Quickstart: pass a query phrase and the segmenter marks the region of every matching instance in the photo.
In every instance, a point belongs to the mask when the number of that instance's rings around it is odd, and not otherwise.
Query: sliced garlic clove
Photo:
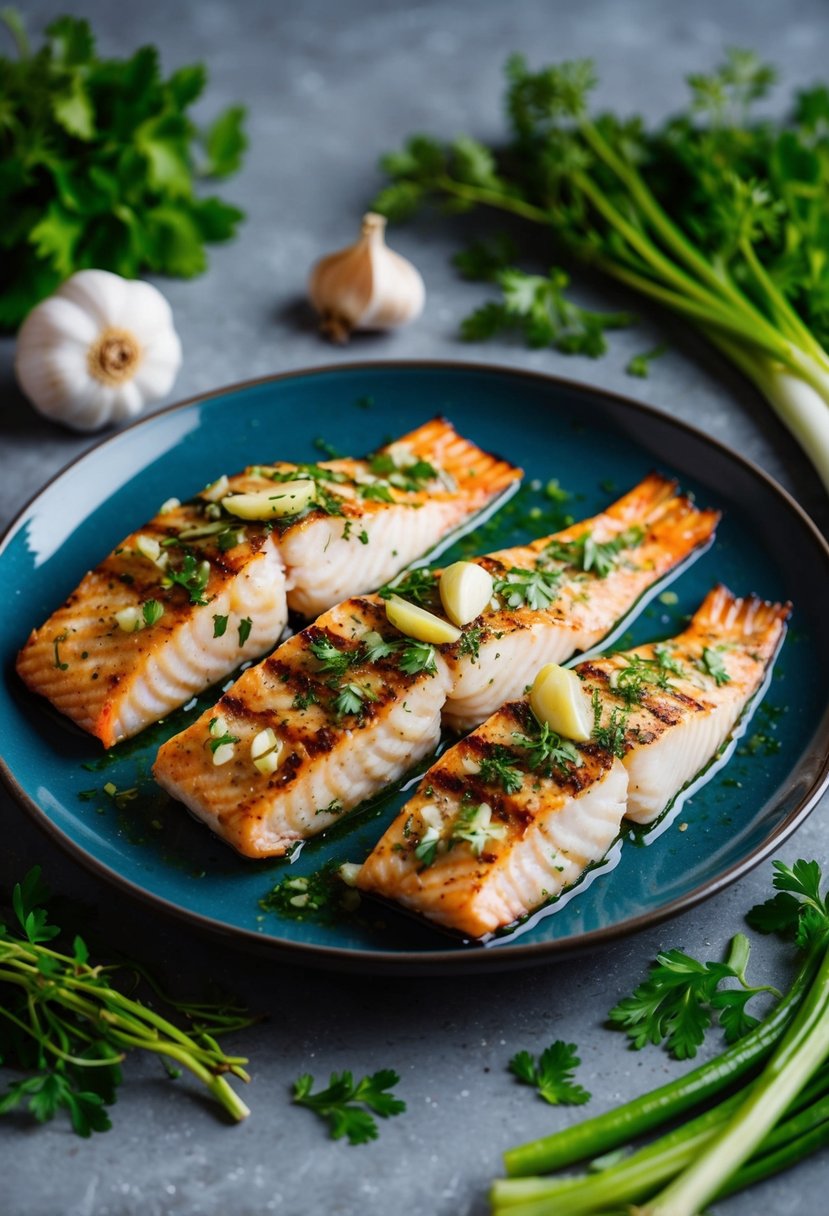
[[[460,629],[434,614],[397,596],[390,596],[385,605],[387,618],[392,625],[405,635],[420,641],[438,645],[457,642],[462,635]]]
[[[441,572],[439,584],[440,598],[449,619],[457,626],[463,626],[476,619],[484,610],[492,599],[494,583],[492,577],[486,569],[474,562],[458,561]]]
[[[222,507],[231,514],[243,519],[263,521],[297,515],[312,505],[316,498],[316,483],[309,479],[285,482],[274,486],[272,490],[235,494],[222,499]]]
[[[557,734],[577,742],[587,742],[592,736],[593,720],[590,702],[576,673],[551,662],[541,668],[534,681],[530,695],[530,705],[538,720],[545,723]]]

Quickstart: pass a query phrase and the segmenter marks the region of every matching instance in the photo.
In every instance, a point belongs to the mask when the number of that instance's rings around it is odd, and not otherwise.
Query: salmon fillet
[[[627,818],[641,824],[651,824],[667,808],[679,792],[701,772],[731,734],[743,710],[761,686],[783,640],[792,605],[766,602],[754,596],[739,598],[720,585],[710,592],[684,632],[668,642],[651,644],[577,665],[576,670],[594,703],[594,715],[618,736],[618,749],[629,775]]]
[[[393,901],[447,929],[478,939],[510,924],[575,883],[588,866],[602,859],[620,832],[628,780],[623,764],[609,751],[592,744],[545,749],[541,730],[525,699],[505,705],[474,732],[443,755],[425,774],[414,797],[406,804],[361,867],[356,880],[358,889]]]
[[[270,658],[243,673],[233,686],[193,724],[161,747],[153,771],[157,781],[240,853],[252,857],[283,855],[294,844],[329,827],[339,816],[405,774],[413,764],[436,749],[440,736],[440,711],[450,684],[446,664],[436,650],[404,638],[388,623],[382,601],[371,597],[351,599],[322,615],[316,623],[284,642]],[[280,745],[279,767],[271,774],[258,771],[252,741],[270,728]]]
[[[348,812],[398,778],[437,745],[441,720],[458,725],[452,702],[464,680],[475,688],[467,700],[484,719],[517,690],[520,694],[544,662],[571,655],[576,647],[606,633],[651,583],[711,538],[718,515],[700,511],[675,493],[675,484],[654,475],[600,516],[527,546],[477,560],[495,572],[514,576],[519,563],[529,576],[536,577],[538,555],[552,544],[566,545],[589,532],[603,548],[595,550],[604,574],[545,562],[565,597],[540,608],[492,608],[465,629],[460,643],[420,649],[432,654],[440,677],[428,680],[400,669],[410,641],[388,624],[382,594],[346,602],[319,619],[316,625],[353,640],[373,630],[394,641],[397,648],[384,662],[383,671],[400,702],[392,731],[386,713],[367,712],[360,724],[358,751],[345,750],[347,771],[339,763],[337,747],[352,726],[323,708],[332,699],[326,694],[312,712],[300,711],[303,730],[315,729],[331,744],[314,749],[313,780],[319,788],[303,814],[297,808],[305,787],[289,773],[269,783],[258,781],[249,756],[249,739],[238,755],[238,769],[213,766],[211,750],[205,750],[205,730],[216,713],[237,723],[247,710],[259,715],[271,704],[277,717],[267,723],[283,741],[291,734],[299,711],[274,673],[283,662],[304,672],[317,670],[311,656],[319,638],[313,627],[282,644],[268,660],[245,672],[211,711],[160,749],[153,772],[158,782],[238,850],[252,857],[282,854],[295,840],[317,834],[332,821],[315,812],[335,799],[340,813]],[[396,586],[401,595],[410,592],[440,612],[436,573],[417,569]],[[428,719],[429,729],[421,742],[413,732],[415,712]],[[255,800],[237,799],[236,778],[255,792]],[[359,678],[360,664],[341,678]],[[625,545],[616,545],[617,536],[626,536]],[[396,734],[399,715],[405,729]]]
[[[735,596],[722,586],[710,592],[685,632],[673,639],[582,663],[575,668],[593,705],[594,725],[591,743],[574,745],[541,727],[525,700],[507,704],[432,766],[355,876],[357,888],[396,903],[448,929],[477,939],[507,926],[577,882],[589,866],[601,860],[619,834],[623,817],[644,824],[652,823],[720,750],[751,698],[760,690],[784,636],[790,606]]]
[[[310,466],[283,462],[251,468],[231,478],[223,477],[184,505],[174,500],[139,531],[131,533],[83,582],[41,628],[34,630],[18,657],[17,670],[26,684],[108,747],[132,735],[233,670],[241,662],[259,657],[275,644],[287,623],[288,608],[313,616],[341,600],[379,585],[516,485],[522,471],[460,437],[446,420],[435,419],[364,460],[344,458]],[[317,499],[303,514],[266,521],[240,520],[221,504],[229,495],[254,492],[275,498],[286,479],[313,480]]]
[[[457,731],[467,731],[482,722],[504,702],[519,696],[545,662],[563,663],[579,651],[589,651],[627,615],[649,588],[711,542],[720,517],[718,511],[697,509],[686,495],[678,494],[676,482],[654,473],[602,513],[530,544],[474,559],[491,572],[501,596],[465,631],[475,636],[475,647],[460,642],[446,657],[452,674],[452,690],[444,710],[444,723]]]

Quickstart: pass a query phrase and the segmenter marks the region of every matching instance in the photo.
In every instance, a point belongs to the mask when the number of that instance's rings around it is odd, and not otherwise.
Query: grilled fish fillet
[[[459,436],[445,419],[435,419],[366,460],[340,459],[309,466],[286,463],[251,467],[237,476],[222,479],[185,504],[175,503],[128,537],[92,572],[40,629],[35,629],[18,657],[17,669],[24,682],[108,747],[132,735],[233,670],[240,662],[258,657],[272,647],[284,629],[289,608],[313,616],[345,598],[376,587],[513,486],[522,472]],[[302,515],[263,522],[240,520],[219,503],[227,494],[274,491],[287,478],[312,479],[317,484],[317,502]],[[132,631],[120,627],[115,616],[126,609]]]
[[[506,587],[499,607],[490,607],[471,627],[479,636],[476,651],[458,645],[447,657],[452,675],[452,690],[444,710],[444,723],[460,732],[479,724],[505,702],[519,696],[545,662],[563,663],[578,651],[587,651],[599,642],[652,585],[712,540],[720,513],[696,508],[686,496],[677,493],[677,483],[654,473],[601,514],[529,545],[499,552],[476,560]],[[504,607],[504,596],[518,598],[527,578],[535,579],[535,586],[514,610]]]
[[[153,772],[158,782],[243,855],[259,857],[284,854],[292,845],[329,827],[339,816],[402,776],[414,763],[434,750],[440,738],[440,711],[450,685],[447,666],[440,654],[405,639],[388,623],[382,600],[371,597],[351,599],[322,615],[316,623],[286,641],[266,661],[245,672],[217,703],[186,730],[161,746]],[[282,747],[279,768],[271,775],[258,771],[250,748],[255,738],[270,728]],[[213,747],[217,739],[232,739],[229,754]],[[427,659],[419,672],[403,671]]]
[[[531,764],[542,757],[540,728],[525,700],[508,704],[434,764],[360,869],[355,882],[359,889],[395,902],[443,926],[477,938],[507,926],[577,881],[588,866],[602,859],[618,834],[623,817],[645,824],[653,822],[719,751],[749,700],[759,690],[783,639],[790,606],[735,596],[721,586],[711,591],[684,633],[671,640],[583,663],[575,669],[594,705],[594,742],[577,746],[553,737],[559,758],[544,770]]]
[[[629,780],[627,818],[643,825],[653,822],[719,751],[746,706],[760,688],[784,638],[790,604],[769,603],[754,596],[738,598],[721,585],[710,592],[684,632],[667,642],[642,646],[626,652],[580,664],[576,670],[601,713],[603,726],[618,730]]]
[[[608,751],[593,745],[568,745],[565,753],[551,759],[526,744],[538,743],[541,731],[525,699],[507,704],[468,737],[445,753],[425,774],[414,797],[403,808],[361,867],[356,880],[359,889],[389,899],[444,927],[476,939],[508,925],[573,884],[590,864],[600,861],[618,835],[624,811],[628,779],[624,765]]]
[[[379,671],[398,701],[393,719],[381,708],[366,709],[359,724],[334,712],[327,681],[331,678],[314,655],[320,636],[313,627],[282,644],[269,659],[245,672],[211,711],[160,749],[154,769],[156,780],[238,850],[252,857],[282,854],[295,840],[317,834],[333,820],[316,812],[333,800],[344,814],[404,774],[437,744],[440,720],[458,723],[452,700],[461,688],[467,722],[472,714],[476,726],[517,690],[520,694],[543,663],[564,657],[606,633],[650,584],[712,537],[718,514],[700,511],[675,493],[675,484],[654,475],[600,516],[529,546],[478,559],[498,576],[519,568],[535,578],[538,558],[553,544],[564,545],[589,533],[602,548],[593,551],[604,575],[544,558],[544,570],[563,594],[544,608],[493,609],[466,628],[461,642],[433,649],[437,675],[430,679],[404,671],[407,640],[387,623],[383,599],[376,595],[344,603],[318,620],[317,626],[356,643],[362,634],[375,630],[396,642],[397,650],[383,661]],[[264,782],[251,762],[249,733],[242,732],[241,719],[249,711],[291,748],[293,728],[319,733],[322,740],[299,777],[290,766]],[[210,719],[217,714],[234,723],[230,732],[241,739],[233,766],[215,767],[206,734]],[[282,675],[288,670],[302,677],[318,673],[318,702],[311,711],[297,708]],[[412,577],[436,599],[437,577],[419,570]],[[360,683],[365,665],[357,663],[342,679]],[[414,732],[417,714],[428,719],[429,727],[422,739]],[[316,789],[312,800],[304,784],[312,769]],[[626,544],[612,548],[621,534]]]

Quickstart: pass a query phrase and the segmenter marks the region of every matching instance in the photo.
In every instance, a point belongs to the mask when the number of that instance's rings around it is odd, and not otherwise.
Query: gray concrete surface
[[[602,76],[601,99],[657,117],[679,104],[684,73],[713,64],[727,44],[752,45],[778,65],[786,87],[824,77],[829,16],[822,0],[719,0],[586,0],[576,5],[557,0],[421,0],[413,2],[306,0],[302,5],[246,0],[147,0],[131,5],[75,0],[72,10],[93,18],[103,52],[122,55],[144,40],[159,44],[166,68],[204,58],[212,76],[202,116],[238,99],[250,106],[251,148],[244,171],[221,191],[247,210],[249,218],[235,244],[213,249],[209,274],[192,282],[164,281],[186,352],[175,399],[263,373],[350,359],[413,357],[476,358],[563,374],[634,394],[696,424],[752,457],[790,488],[825,526],[826,501],[801,454],[748,388],[679,324],[646,316],[638,330],[614,335],[610,354],[598,363],[497,343],[471,350],[456,341],[456,320],[480,299],[480,289],[456,279],[446,259],[461,232],[459,221],[422,222],[394,233],[394,244],[421,266],[430,295],[421,323],[395,337],[361,338],[344,351],[322,344],[301,302],[307,270],[316,256],[348,241],[377,183],[375,157],[414,129],[492,137],[499,129],[500,66],[507,51],[523,48],[534,60],[593,55]],[[173,1086],[152,1061],[130,1061],[110,1132],[87,1143],[72,1136],[61,1119],[41,1129],[14,1118],[0,1122],[0,1212],[5,1216],[297,1216],[323,1211],[358,1216],[462,1216],[486,1212],[485,1192],[505,1147],[573,1120],[574,1112],[547,1108],[506,1074],[506,1060],[519,1048],[538,1050],[556,1036],[579,1043],[584,1063],[579,1076],[602,1109],[683,1071],[656,1049],[633,1055],[601,1024],[608,1006],[633,987],[654,951],[666,944],[716,956],[746,909],[768,892],[768,867],[668,925],[579,960],[506,976],[411,981],[317,975],[275,966],[206,942],[139,909],[62,857],[1,794],[0,886],[5,889],[37,860],[58,891],[84,904],[106,941],[148,962],[179,992],[196,993],[207,977],[220,981],[270,1018],[238,1038],[238,1050],[250,1055],[254,1079],[246,1095],[255,1114],[243,1127],[230,1128],[182,1081]],[[367,1070],[397,1067],[409,1113],[383,1127],[380,1142],[362,1149],[331,1142],[311,1115],[288,1104],[289,1083],[302,1071]],[[65,434],[36,417],[12,386],[10,340],[0,343],[0,523],[5,523],[38,486],[93,441]],[[779,1179],[716,1207],[725,1216],[811,1214],[825,1210],[826,1154]],[[780,854],[826,858],[824,802]],[[622,372],[628,356],[664,337],[672,346],[647,381],[632,381]],[[65,6],[34,0],[23,6],[35,31]],[[757,950],[759,970],[779,974],[776,948],[766,941]],[[623,302],[616,290],[581,284],[583,299]]]

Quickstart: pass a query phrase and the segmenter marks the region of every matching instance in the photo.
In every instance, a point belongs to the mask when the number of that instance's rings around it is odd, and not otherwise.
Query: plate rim
[[[714,877],[657,908],[569,939],[555,939],[501,949],[482,945],[430,951],[368,951],[357,948],[299,942],[235,926],[193,910],[146,890],[82,848],[45,814],[20,784],[1,755],[0,779],[13,798],[37,825],[65,854],[98,877],[154,911],[233,946],[287,962],[319,969],[381,974],[425,975],[452,972],[502,971],[538,965],[584,953],[651,928],[709,899],[759,865],[803,823],[829,785],[829,755],[827,751],[809,786],[772,833],[745,856]],[[688,422],[620,392],[554,374],[502,364],[448,359],[348,360],[273,373],[202,392],[157,410],[102,438],[63,466],[32,494],[0,534],[0,557],[45,492],[76,466],[97,456],[105,447],[140,428],[156,424],[158,419],[225,395],[285,381],[347,372],[410,371],[492,374],[598,396],[625,411],[642,414],[689,435],[738,464],[767,487],[798,520],[829,562],[829,543],[804,509],[778,481],[746,456]]]

